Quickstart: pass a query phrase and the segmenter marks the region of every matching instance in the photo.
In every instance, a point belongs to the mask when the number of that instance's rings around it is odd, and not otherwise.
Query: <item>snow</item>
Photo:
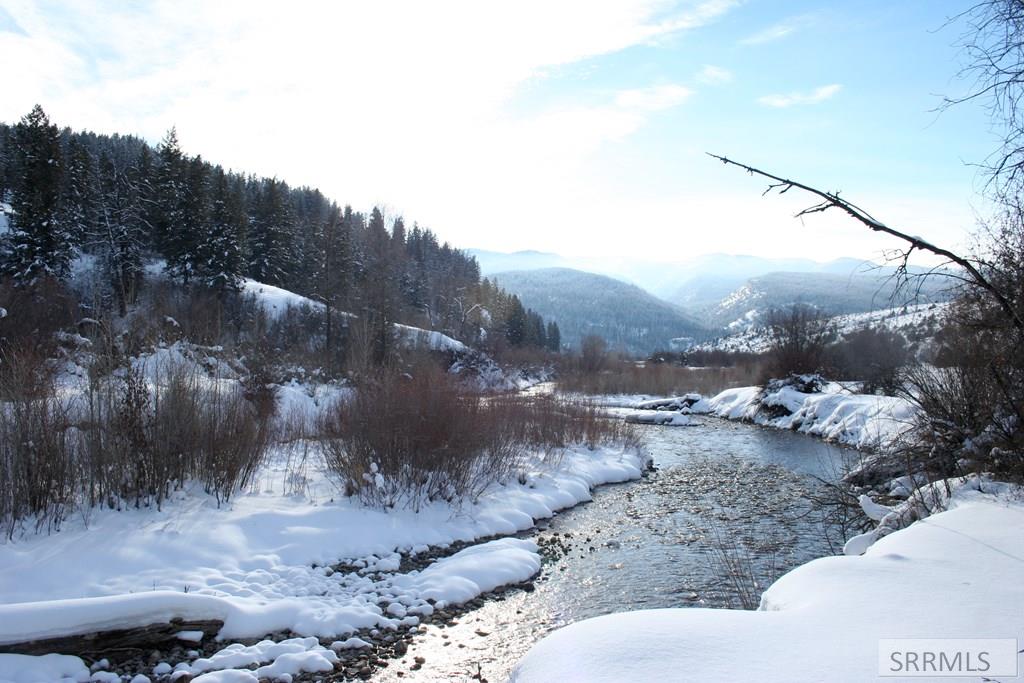
[[[179,492],[159,510],[93,511],[89,524],[70,522],[57,534],[29,536],[0,546],[0,644],[183,619],[224,621],[220,638],[259,637],[267,633],[288,630],[300,636],[347,637],[362,628],[391,628],[418,623],[417,614],[430,613],[429,599],[459,604],[504,584],[526,581],[540,569],[537,548],[529,540],[503,539],[469,547],[416,573],[396,574],[400,551],[515,533],[561,509],[589,499],[592,486],[638,478],[649,459],[640,453],[579,447],[552,461],[538,455],[515,480],[491,487],[476,503],[459,508],[436,502],[417,513],[407,510],[374,510],[339,495],[324,473],[311,466],[302,494],[289,490],[272,475],[283,470],[280,452],[251,491],[239,494],[221,508],[197,487]],[[368,568],[359,573],[333,572],[328,566],[344,561]],[[59,558],[74,558],[74,572]],[[400,606],[387,614],[380,603]]]
[[[253,296],[269,317],[276,319],[286,312],[289,308],[298,308],[307,307],[319,312],[325,308],[324,304],[284,289],[249,279],[244,279],[242,283],[242,292]],[[419,348],[442,351],[467,352],[469,348],[461,342],[439,332],[396,323],[394,327],[400,340],[405,344]],[[353,317],[353,313],[337,312],[340,316]]]
[[[780,578],[763,594],[759,610],[671,609],[630,612],[591,619],[560,629],[537,644],[519,664],[510,680],[519,683],[576,680],[594,681],[665,680],[684,670],[686,680],[797,683],[808,681],[860,682],[877,679],[880,638],[1014,638],[1024,643],[1024,588],[1020,581],[1024,540],[1024,503],[979,492],[962,490],[950,501],[952,508],[877,540],[862,556],[824,557],[797,568]]]
[[[262,283],[247,278],[242,281],[242,292],[251,295],[260,303],[263,309],[269,317],[276,318],[283,314],[290,308],[310,307],[315,310],[323,310],[325,305],[285,289]]]
[[[913,404],[902,398],[848,393],[840,384],[831,383],[826,385],[821,393],[802,393],[788,385],[762,394],[760,387],[746,387],[726,390],[711,398],[702,400],[691,406],[690,412],[696,414],[709,414],[734,420],[747,420],[766,426],[797,431],[863,450],[879,449],[898,442],[901,435],[911,428],[917,410]],[[777,417],[764,410],[764,406],[779,408],[788,413]]]
[[[54,654],[39,656],[32,656],[12,654],[0,654],[0,683],[46,683],[50,681],[61,681],[67,679],[81,683],[88,681],[91,675],[89,669],[79,657]]]
[[[690,416],[682,412],[678,412],[657,410],[635,410],[628,413],[625,417],[627,422],[643,424],[649,424],[669,426],[693,426],[697,424]]]
[[[887,308],[861,313],[838,315],[829,319],[839,334],[844,335],[866,328],[885,329],[906,334],[927,330],[942,319],[948,306],[947,302],[935,302]],[[695,345],[693,350],[718,350],[730,352],[762,353],[769,350],[772,341],[764,327],[757,324],[761,312],[755,309],[747,312],[743,317],[728,324],[725,328],[731,333],[713,341]],[[725,300],[722,306],[746,300],[749,293],[741,289]]]
[[[414,347],[440,351],[467,352],[468,348],[465,344],[439,332],[426,330],[401,324],[394,325],[401,341]]]

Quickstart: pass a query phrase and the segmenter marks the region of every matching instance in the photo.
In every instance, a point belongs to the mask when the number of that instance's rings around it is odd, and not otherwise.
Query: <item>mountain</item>
[[[527,250],[508,253],[476,249],[468,249],[464,251],[477,259],[482,275],[489,275],[501,272],[527,270],[555,267],[564,267],[570,265],[566,259],[557,254],[532,250]]]
[[[470,248],[466,253],[476,257],[483,275],[505,272],[557,267],[568,268],[600,274],[637,285],[669,303],[694,311],[711,307],[743,285],[751,278],[779,272],[798,273],[815,273],[851,276],[870,273],[876,264],[848,257],[822,262],[804,258],[769,258],[757,256],[715,253],[686,258],[671,262],[616,258],[576,258],[548,252],[524,251],[506,253]]]
[[[777,272],[750,278],[715,304],[699,310],[700,317],[713,327],[724,327],[732,331],[742,330],[756,325],[762,315],[773,308],[781,308],[798,303],[812,306],[829,315],[860,313],[912,303],[928,303],[946,300],[951,281],[941,277],[932,277],[917,283],[904,292],[899,292],[891,270],[881,269],[875,272],[843,275],[824,272]]]
[[[678,264],[638,264],[628,278],[669,302],[694,310],[704,308],[719,301],[751,278],[778,272],[801,273],[816,273],[849,276],[869,271],[875,265],[851,258],[841,258],[825,262],[819,262],[803,258],[768,258],[746,255],[718,254],[705,254]]]
[[[563,343],[578,347],[581,338],[589,334],[600,335],[614,348],[640,354],[669,347],[674,338],[704,338],[708,333],[694,319],[679,309],[636,286],[607,276],[566,268],[544,268],[540,269],[495,273],[492,278],[505,290],[519,296],[524,305],[546,317],[556,319],[561,330]]]

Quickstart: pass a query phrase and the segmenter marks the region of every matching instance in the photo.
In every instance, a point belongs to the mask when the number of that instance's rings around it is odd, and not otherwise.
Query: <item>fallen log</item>
[[[0,645],[0,653],[36,655],[56,653],[92,658],[114,651],[154,649],[169,643],[182,641],[178,634],[190,632],[202,633],[202,639],[215,636],[223,626],[223,622],[218,620],[187,621],[176,617],[172,621],[125,629],[98,632]]]

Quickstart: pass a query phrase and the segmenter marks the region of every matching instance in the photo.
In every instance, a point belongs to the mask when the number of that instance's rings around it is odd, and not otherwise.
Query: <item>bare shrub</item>
[[[793,374],[818,373],[824,370],[826,362],[826,349],[835,337],[835,330],[823,313],[810,306],[797,304],[785,309],[773,309],[767,315],[765,328],[770,340],[770,347],[764,380],[783,377]]]
[[[0,403],[0,520],[10,538],[22,520],[35,519],[37,528],[57,529],[71,510],[80,509],[85,513],[94,506],[161,505],[172,490],[197,479],[220,503],[251,480],[265,453],[269,436],[268,424],[235,386],[220,386],[209,381],[194,367],[173,364],[156,371],[152,385],[139,370],[129,369],[118,376],[93,377],[84,400],[58,398],[51,381],[47,384],[8,385],[11,377],[32,373],[10,370],[5,378],[4,402]],[[18,363],[10,355],[5,360],[11,367]]]
[[[474,501],[491,483],[508,480],[517,473],[525,456],[533,451],[552,455],[570,444],[632,443],[635,438],[629,426],[602,417],[595,407],[553,398],[487,396],[470,392],[445,373],[424,366],[417,375],[381,374],[358,390],[353,398],[338,403],[323,417],[320,425],[328,467],[337,475],[349,495],[358,495],[364,503],[382,507],[406,506],[415,510],[432,501],[455,503]]]
[[[704,367],[694,368],[665,363],[618,361],[609,365],[603,372],[589,373],[569,371],[560,373],[558,384],[559,390],[590,395],[643,394],[666,396],[694,392],[706,395],[713,395],[725,389],[756,384],[762,375],[759,364],[740,364],[729,367]]]
[[[328,436],[324,448],[328,465],[342,480],[349,494],[358,494],[366,504],[388,507],[404,502],[415,509],[425,502],[440,500],[451,502],[462,497],[475,498],[491,480],[505,476],[515,465],[520,454],[506,442],[488,433],[480,418],[483,402],[479,395],[461,393],[454,384],[438,373],[423,373],[414,378],[383,373],[359,390],[353,399],[339,403],[325,418],[324,431]]]
[[[911,361],[911,354],[905,338],[899,333],[883,328],[865,328],[848,333],[827,352],[831,359],[829,365],[840,378],[861,381],[861,393],[873,394],[880,391],[888,395],[894,395],[901,387],[905,368]]]
[[[58,528],[74,504],[78,478],[74,436],[69,431],[70,408],[68,401],[59,399],[53,390],[52,376],[39,373],[37,358],[30,356],[26,359],[10,352],[3,355],[4,370],[0,383],[5,401],[0,404],[0,520],[8,538],[12,536],[19,520],[35,517],[37,530]]]
[[[605,366],[608,360],[607,342],[601,337],[596,335],[587,335],[581,341],[581,347],[579,361],[581,371],[588,373],[600,372]]]
[[[24,352],[33,348],[42,356],[51,355],[55,347],[55,333],[70,326],[74,319],[77,306],[73,295],[58,279],[42,278],[31,286],[15,286],[9,282],[0,282],[0,306],[6,314],[0,318],[0,349],[7,351]]]
[[[709,558],[724,591],[740,609],[755,610],[759,607],[762,592],[777,579],[781,574],[775,554],[754,551],[737,538],[725,533],[716,525],[710,527],[711,536],[708,542]]]

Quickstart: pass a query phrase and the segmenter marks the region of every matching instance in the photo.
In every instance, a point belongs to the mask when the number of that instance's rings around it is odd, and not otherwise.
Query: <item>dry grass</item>
[[[662,363],[619,361],[596,373],[572,372],[563,375],[558,382],[559,390],[590,395],[645,394],[662,396],[677,395],[690,392],[713,395],[725,389],[757,384],[761,373],[760,367],[755,364],[720,367],[694,368]]]

